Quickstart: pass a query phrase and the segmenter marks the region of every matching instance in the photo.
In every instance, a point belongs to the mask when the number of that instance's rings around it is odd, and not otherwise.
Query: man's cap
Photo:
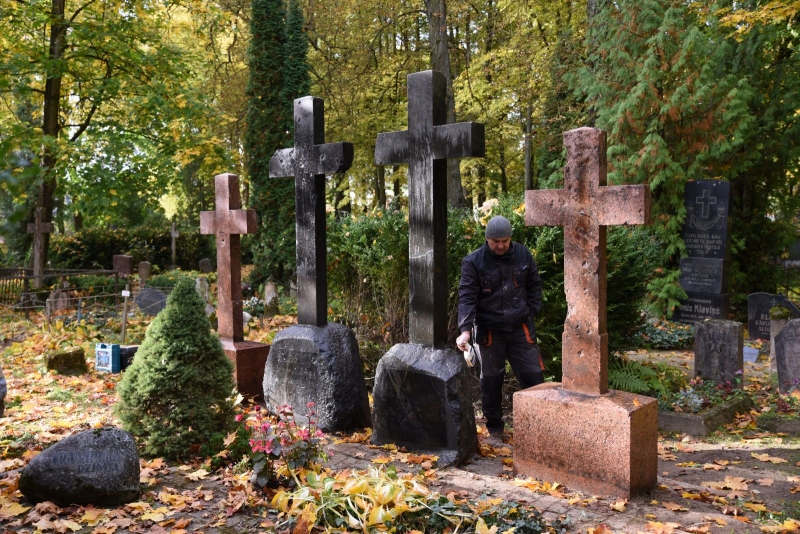
[[[512,233],[512,227],[510,222],[503,216],[494,216],[487,224],[485,232],[485,237],[488,239],[499,239],[511,237]]]

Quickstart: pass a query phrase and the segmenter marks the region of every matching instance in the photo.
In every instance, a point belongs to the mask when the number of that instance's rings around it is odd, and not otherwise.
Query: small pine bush
[[[204,312],[204,304],[196,291],[192,279],[181,278],[168,299],[167,306],[153,321],[146,332],[145,338],[132,364],[125,373],[118,387],[120,401],[114,409],[124,428],[136,438],[144,455],[179,459],[200,451],[200,445],[209,441],[211,435],[232,428],[234,413],[232,398],[234,393],[233,368],[225,354],[218,338],[211,333],[210,326]]]

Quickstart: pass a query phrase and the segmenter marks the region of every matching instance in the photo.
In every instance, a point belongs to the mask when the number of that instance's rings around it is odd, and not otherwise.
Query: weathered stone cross
[[[375,165],[408,163],[409,203],[410,318],[409,325],[411,343],[433,347],[447,343],[447,260],[446,242],[447,232],[447,159],[485,156],[484,124],[469,122],[446,125],[446,85],[444,75],[435,71],[425,71],[408,75],[408,130],[404,131],[379,134],[376,142]]]
[[[179,233],[176,229],[176,223],[173,221],[171,225],[171,230],[170,234],[171,238],[171,262],[172,268],[176,268],[176,238],[179,237]]]
[[[42,223],[42,207],[36,207],[35,223],[28,223],[27,228],[27,233],[33,234],[34,238],[33,243],[33,262],[34,288],[38,289],[42,287],[44,246],[43,234],[54,232],[54,225],[51,223]]]
[[[592,128],[580,128],[563,133],[568,155],[564,176],[565,189],[526,191],[526,224],[530,226],[564,226],[565,291],[568,307],[563,336],[563,374],[562,387],[567,390],[596,395],[608,392],[608,338],[606,330],[606,227],[614,225],[648,224],[650,219],[650,191],[647,185],[634,185],[606,187],[606,136],[604,131]]]
[[[241,204],[238,175],[229,174],[215,175],[215,211],[204,211],[200,213],[201,234],[216,234],[218,285],[218,333],[220,338],[238,341],[243,341],[243,305],[241,289],[241,242],[240,234],[248,234],[256,232],[256,214],[254,210],[241,210]]]
[[[324,100],[307,96],[294,101],[295,148],[282,149],[275,152],[270,161],[270,178],[295,176],[296,243],[298,300],[298,324],[320,326],[327,324],[327,259],[325,197],[325,174],[344,173],[352,164],[354,151],[351,143],[324,143]]]

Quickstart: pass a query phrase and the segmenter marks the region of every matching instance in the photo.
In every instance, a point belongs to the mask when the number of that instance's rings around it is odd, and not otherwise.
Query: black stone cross
[[[717,201],[717,197],[710,197],[711,192],[707,189],[705,189],[701,197],[696,197],[696,203],[701,205],[701,218],[707,218],[710,206],[711,205],[715,205]]]
[[[325,174],[344,173],[352,164],[354,151],[352,143],[324,143],[324,100],[310,96],[294,100],[295,148],[282,149],[275,152],[270,161],[270,178],[295,176],[297,278],[298,294],[298,323],[319,326],[327,325],[327,278],[325,188]]]
[[[54,232],[54,225],[51,223],[42,223],[42,207],[36,207],[35,222],[27,224],[27,233],[33,234],[34,238],[33,245],[33,266],[34,286],[37,290],[42,287],[43,268],[42,259],[44,255],[44,247],[43,234]]]
[[[447,253],[446,248],[447,224],[447,159],[485,156],[484,124],[468,122],[446,125],[446,83],[443,74],[435,71],[425,71],[408,75],[408,130],[404,131],[379,134],[376,142],[375,165],[408,163],[409,190],[410,342],[432,347],[447,343]]]

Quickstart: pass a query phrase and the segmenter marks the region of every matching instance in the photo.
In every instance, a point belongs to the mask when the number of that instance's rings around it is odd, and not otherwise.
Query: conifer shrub
[[[125,429],[138,440],[143,455],[175,459],[187,457],[214,434],[230,429],[234,421],[232,365],[226,356],[219,340],[212,332],[204,311],[204,303],[197,293],[191,279],[182,278],[168,298],[166,308],[153,320],[146,333],[145,338],[132,364],[125,373],[118,387],[120,401],[114,409]]]

